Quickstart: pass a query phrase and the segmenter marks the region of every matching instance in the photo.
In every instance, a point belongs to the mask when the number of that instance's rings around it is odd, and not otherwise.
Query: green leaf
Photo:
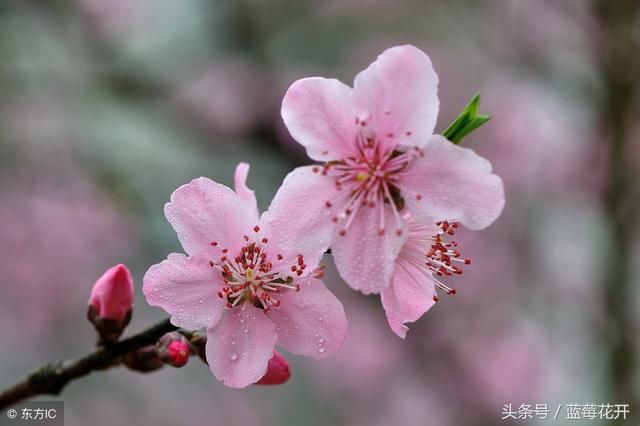
[[[491,117],[487,115],[478,115],[478,111],[480,99],[480,93],[477,93],[467,105],[462,112],[447,128],[443,133],[445,137],[455,144],[459,144],[462,140],[466,136],[488,121],[489,121]]]

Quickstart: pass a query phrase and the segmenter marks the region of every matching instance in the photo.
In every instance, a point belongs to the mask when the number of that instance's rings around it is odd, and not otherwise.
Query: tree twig
[[[166,333],[178,329],[167,319],[135,335],[120,341],[110,346],[100,348],[89,354],[76,359],[47,364],[39,368],[25,378],[0,392],[0,409],[1,409],[27,398],[42,394],[49,394],[58,395],[70,381],[83,377],[94,371],[107,369],[117,365],[122,356],[144,347],[155,344],[160,337]]]

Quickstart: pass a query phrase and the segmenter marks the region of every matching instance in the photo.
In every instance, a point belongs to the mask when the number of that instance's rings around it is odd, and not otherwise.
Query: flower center
[[[281,302],[279,295],[284,291],[300,291],[299,285],[294,283],[295,279],[303,274],[307,266],[304,262],[304,256],[300,254],[293,259],[285,259],[280,253],[272,257],[269,252],[269,238],[259,236],[260,229],[257,225],[254,229],[255,234],[254,239],[244,235],[244,244],[237,255],[233,257],[229,256],[227,248],[222,248],[215,240],[210,243],[216,253],[216,260],[209,260],[210,266],[221,273],[225,285],[218,293],[218,297],[225,300],[227,308],[232,309],[244,304],[249,303],[267,312],[273,307],[279,307]]]
[[[459,225],[454,221],[442,221],[435,224],[441,229],[435,236],[432,229],[422,226],[409,217],[404,216],[409,226],[409,237],[398,258],[398,266],[408,272],[407,265],[411,265],[434,283],[437,288],[449,295],[456,294],[456,289],[452,288],[440,281],[438,277],[446,276],[461,275],[463,271],[460,265],[468,265],[472,263],[470,259],[461,258],[461,254],[458,250],[458,243],[454,241],[447,241],[445,236],[453,236]],[[423,281],[409,273],[410,277],[419,284]],[[434,296],[434,301],[438,302],[438,297]]]
[[[408,164],[417,156],[422,155],[421,149],[414,147],[405,151],[400,149],[394,144],[385,144],[374,131],[366,127],[366,121],[356,120],[358,127],[355,143],[358,155],[326,163],[322,166],[314,167],[312,171],[333,177],[337,189],[344,194],[334,201],[327,200],[324,205],[334,213],[332,218],[335,223],[342,222],[342,226],[339,233],[345,235],[359,209],[370,208],[379,210],[379,235],[385,235],[388,225],[385,215],[385,206],[389,206],[392,210],[397,228],[396,233],[399,237],[402,233],[402,221],[400,213],[404,207],[404,200],[400,194],[399,183]],[[341,208],[333,210],[333,204],[338,201]],[[387,133],[386,138],[392,139],[395,135]]]

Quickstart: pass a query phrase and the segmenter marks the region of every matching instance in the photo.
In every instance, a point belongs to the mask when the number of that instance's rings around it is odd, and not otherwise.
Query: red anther
[[[315,166],[313,167],[312,168],[312,172],[314,173],[318,173],[320,169],[318,168],[320,167]]]
[[[418,194],[417,193],[416,198],[419,202],[422,198],[422,195]]]
[[[300,291],[300,286],[301,285],[297,284],[295,286],[295,291]]]
[[[297,270],[296,273],[299,277],[300,276],[303,274],[303,270]]]
[[[412,132],[411,131],[407,131],[405,132],[406,136],[411,136],[412,134]]]
[[[347,232],[346,229],[342,229],[339,231],[339,235],[341,236],[345,236]]]
[[[278,254],[277,257],[278,260],[282,260],[283,258],[284,257],[280,254]]]
[[[471,260],[469,259],[465,259],[464,262],[465,265],[469,265],[471,264]]]
[[[403,232],[402,229],[397,229],[396,231],[396,235],[399,236],[401,236]]]
[[[333,223],[337,223],[339,219],[338,218],[337,216],[333,216],[331,220],[332,220]]]
[[[214,247],[218,245],[219,244],[215,241],[212,241],[211,244],[211,246],[215,246]]]
[[[452,290],[448,291],[448,294],[453,295],[455,295],[457,293],[456,289],[450,289]]]
[[[352,210],[348,208],[345,210],[345,214],[348,215],[352,214]]]
[[[223,293],[219,291],[218,294],[217,292],[218,297],[222,299],[224,297]]]
[[[439,300],[437,296],[433,296],[433,300],[434,302],[438,302]]]
[[[225,247],[223,250],[222,248],[222,253],[227,253],[228,251],[227,247],[226,249]]]
[[[221,257],[221,262],[225,262],[227,261],[227,257],[225,256]]]
[[[210,260],[209,263],[208,261],[210,267],[214,267],[215,266],[214,262]]]
[[[260,231],[260,228],[257,224],[256,227],[255,225],[253,229],[255,233],[256,231],[256,233]]]
[[[379,229],[378,234],[379,236],[383,236],[385,233],[385,229],[383,228],[381,229]]]
[[[331,208],[332,207],[332,203],[330,201],[326,201],[325,204],[325,205],[327,208]]]
[[[268,238],[262,238],[261,242],[265,244],[269,243],[268,242]]]
[[[302,266],[304,264],[304,260],[303,257],[299,256],[301,257],[298,257],[298,265]]]
[[[294,264],[292,267],[291,265],[291,271],[294,272],[298,269],[297,268]]]

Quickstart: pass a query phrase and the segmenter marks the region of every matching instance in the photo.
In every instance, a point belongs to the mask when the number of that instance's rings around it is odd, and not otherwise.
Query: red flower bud
[[[93,287],[89,301],[88,318],[100,335],[98,344],[109,344],[117,341],[124,329],[128,324],[131,318],[134,290],[132,277],[126,266],[119,264],[106,271],[97,281]]]
[[[285,383],[291,376],[289,365],[285,358],[278,352],[274,350],[274,356],[269,360],[266,374],[255,384],[262,385],[275,385]]]
[[[96,311],[99,317],[122,322],[132,308],[133,304],[133,296],[134,290],[132,277],[125,265],[119,264],[107,270],[97,281],[93,287],[89,301],[90,306]]]
[[[178,332],[170,332],[162,336],[158,342],[156,350],[160,359],[166,364],[178,368],[184,366],[188,360],[191,352],[189,342],[183,335]]]

